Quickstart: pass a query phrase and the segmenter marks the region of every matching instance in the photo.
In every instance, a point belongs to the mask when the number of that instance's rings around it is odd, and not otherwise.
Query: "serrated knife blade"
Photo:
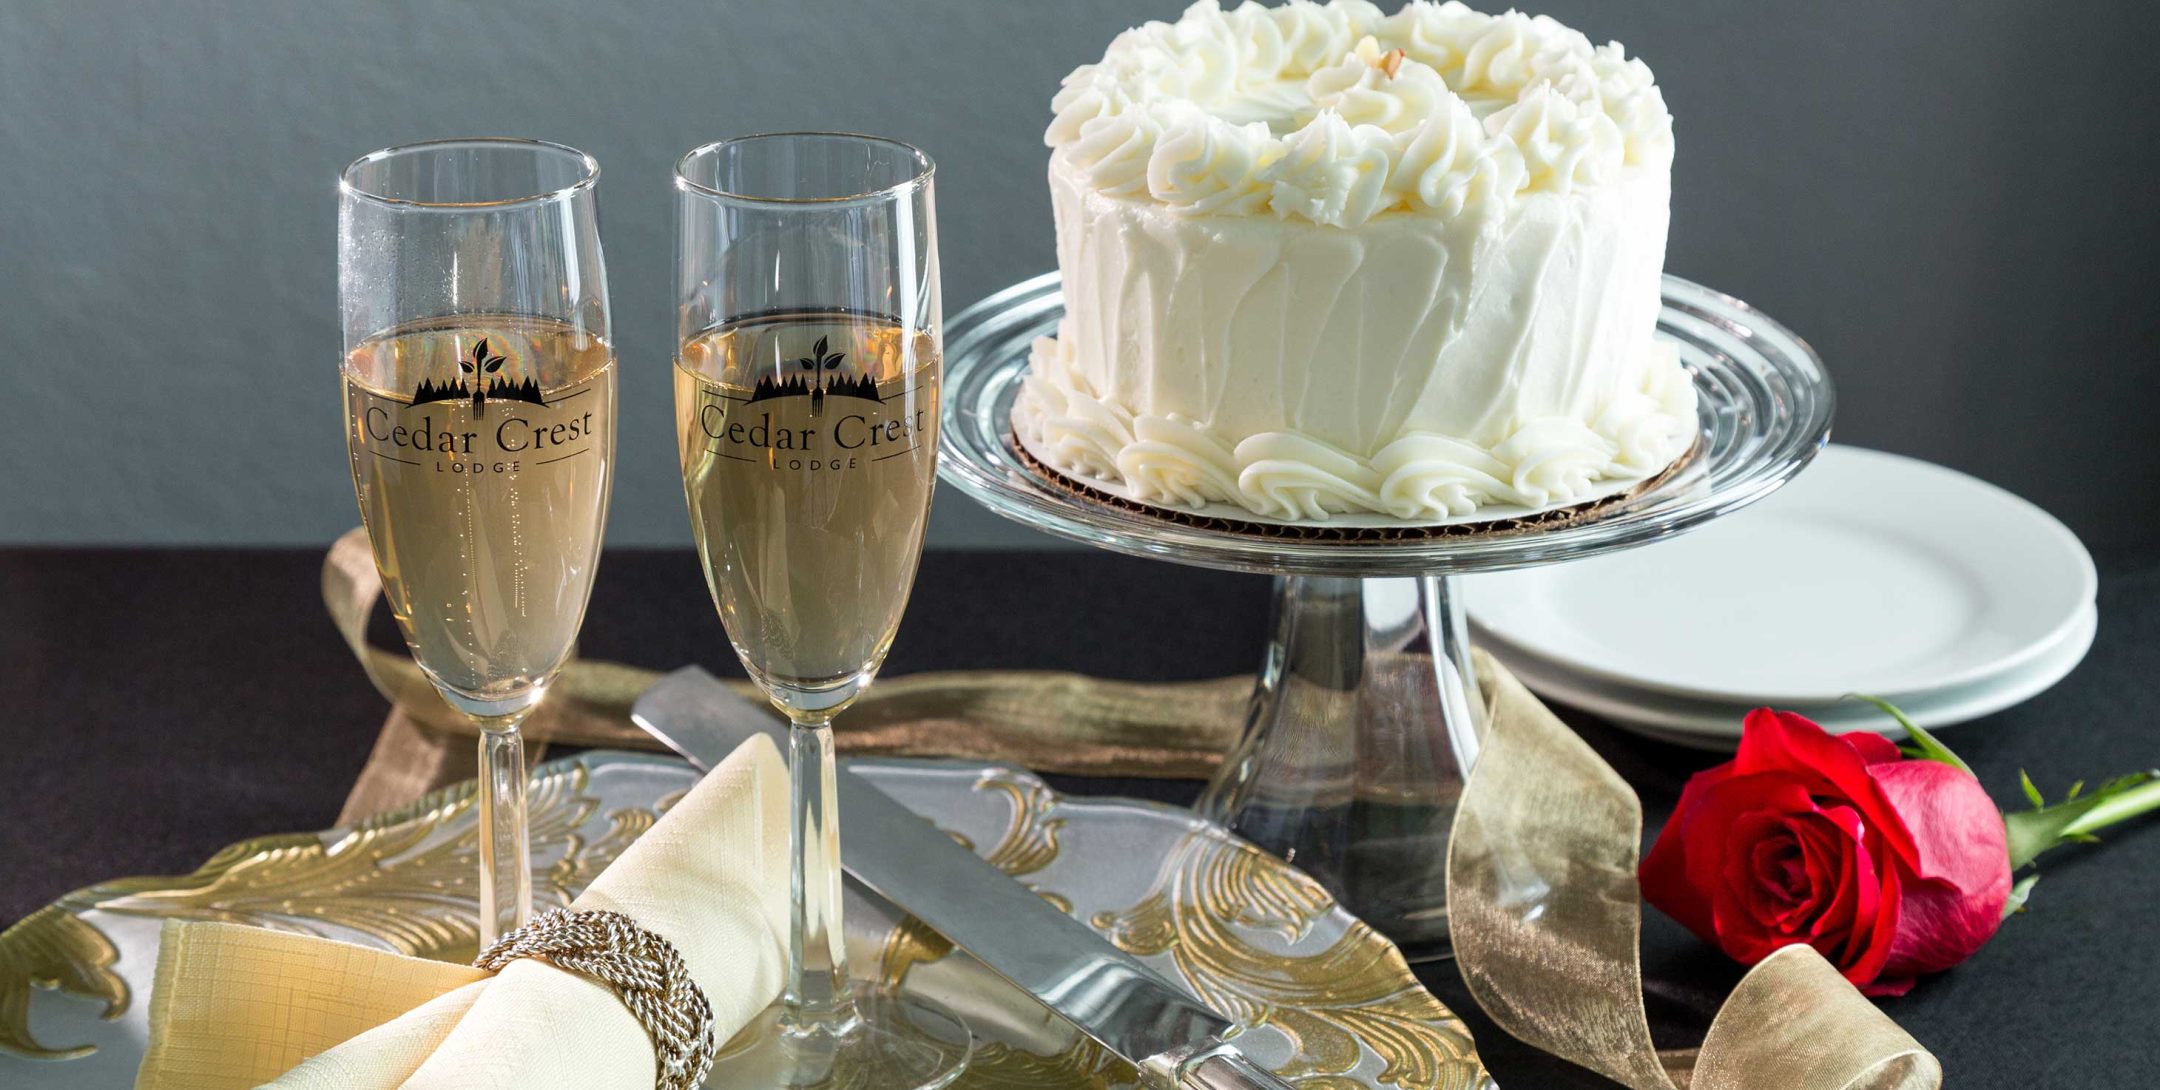
[[[1190,1090],[1290,1090],[1223,1039],[1236,1026],[947,836],[842,763],[836,782],[845,873],[919,919],[1156,1081],[1176,1083]],[[634,722],[700,768],[711,768],[753,733],[782,735],[786,729],[697,667],[687,667],[668,675],[645,692],[632,710]]]

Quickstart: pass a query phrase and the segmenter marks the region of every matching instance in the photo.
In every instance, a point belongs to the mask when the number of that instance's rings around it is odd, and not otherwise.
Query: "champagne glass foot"
[[[775,1002],[743,1029],[720,1053],[704,1086],[721,1090],[935,1090],[953,1083],[966,1069],[974,1048],[974,1037],[960,1017],[928,1000],[859,981],[854,986],[854,1016],[829,1027],[800,1028],[787,1021],[785,1003]]]

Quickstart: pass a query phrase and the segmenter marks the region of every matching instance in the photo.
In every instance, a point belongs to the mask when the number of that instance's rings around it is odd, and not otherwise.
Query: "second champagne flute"
[[[788,972],[783,999],[748,1031],[754,1046],[719,1061],[715,1086],[941,1087],[965,1067],[970,1035],[949,1013],[848,981],[830,723],[868,686],[886,655],[912,586],[934,485],[940,368],[940,307],[930,159],[907,144],[866,136],[800,132],[724,141],[693,150],[678,165],[678,433],[686,497],[709,588],[735,651],[768,697],[789,718],[793,857]]]

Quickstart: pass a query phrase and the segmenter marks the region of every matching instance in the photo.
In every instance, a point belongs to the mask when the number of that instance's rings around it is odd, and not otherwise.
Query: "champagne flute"
[[[354,161],[340,177],[340,278],[346,435],[356,494],[389,603],[416,661],[449,703],[479,727],[479,945],[525,923],[531,898],[525,805],[526,769],[519,729],[570,652],[584,615],[600,548],[614,458],[615,375],[606,284],[596,217],[597,162],[576,149],[525,139],[459,139],[387,148]]]
[[[695,149],[677,165],[677,428],[686,496],[708,586],[734,649],[765,694],[789,719],[793,863],[788,975],[783,996],[747,1033],[751,1048],[721,1060],[717,1085],[924,1087],[944,1085],[965,1067],[971,1037],[950,1013],[849,980],[843,930],[831,723],[871,682],[887,653],[914,579],[934,483],[941,334],[931,160],[915,148],[879,137],[793,132],[723,141]]]

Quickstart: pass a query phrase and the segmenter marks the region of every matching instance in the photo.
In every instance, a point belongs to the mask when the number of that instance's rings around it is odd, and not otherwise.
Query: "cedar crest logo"
[[[792,367],[776,368],[774,373],[761,376],[753,388],[749,402],[785,397],[808,396],[812,401],[811,410],[814,414],[822,408],[827,397],[848,397],[877,402],[883,402],[874,379],[854,368],[845,368],[846,354],[830,351],[829,338],[821,336],[812,347],[809,354],[792,361]],[[843,375],[843,370],[853,373]]]
[[[541,389],[531,375],[516,384],[499,376],[507,357],[490,353],[489,339],[481,337],[473,347],[470,359],[459,359],[459,378],[452,382],[438,384],[424,377],[413,393],[412,404],[416,406],[433,402],[470,401],[476,416],[484,415],[489,400],[524,402],[536,405],[546,405]]]

